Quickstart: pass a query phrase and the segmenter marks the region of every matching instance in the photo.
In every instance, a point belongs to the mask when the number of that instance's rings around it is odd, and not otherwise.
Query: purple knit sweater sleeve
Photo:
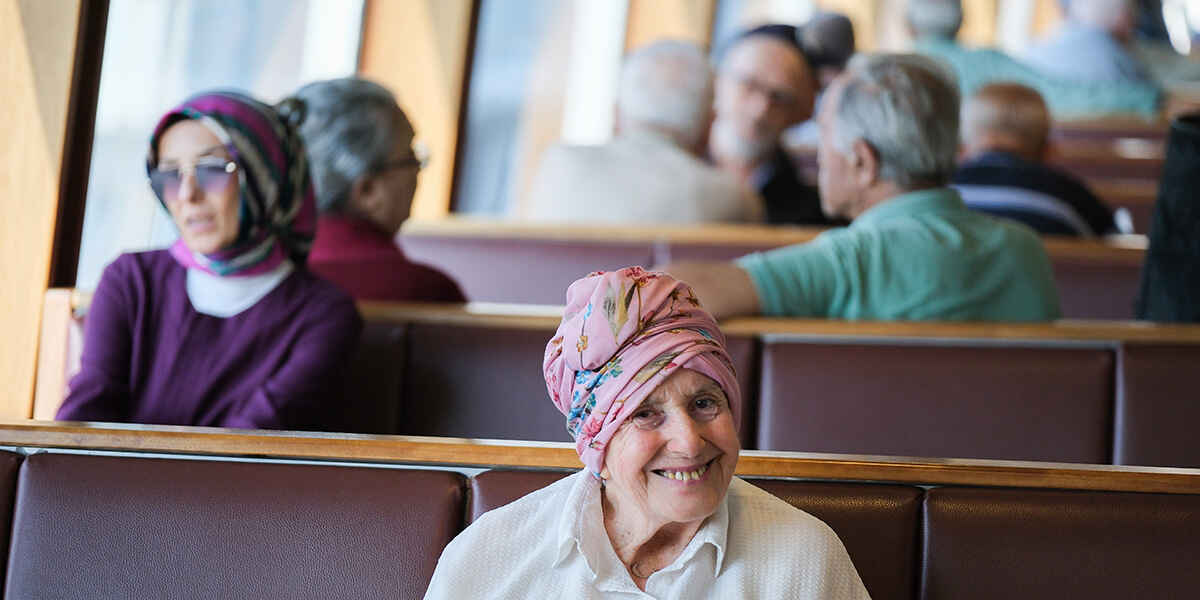
[[[137,311],[136,300],[130,296],[126,283],[130,279],[127,271],[128,261],[117,260],[107,267],[93,296],[85,323],[85,343],[81,357],[81,370],[69,384],[69,394],[57,413],[57,420],[127,422],[131,396],[130,381],[133,323]]]
[[[252,307],[232,317],[220,318],[195,312],[186,293],[185,270],[163,251],[123,255],[105,271],[87,318],[81,368],[57,417],[62,420],[92,420],[247,428],[300,429],[311,426],[315,413],[328,398],[329,384],[356,343],[362,322],[351,299],[335,286],[303,269],[298,269]]]

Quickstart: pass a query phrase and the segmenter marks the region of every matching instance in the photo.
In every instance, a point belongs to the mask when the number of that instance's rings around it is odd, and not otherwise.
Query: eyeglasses
[[[415,140],[412,145],[413,155],[409,157],[387,161],[381,164],[375,171],[382,172],[394,169],[409,167],[416,167],[419,169],[424,169],[428,166],[430,158],[429,154],[428,147],[422,140]]]
[[[741,86],[744,90],[753,92],[761,95],[765,98],[772,104],[790,109],[798,104],[799,100],[797,96],[787,91],[771,87],[767,84],[760,81],[751,76],[739,73],[733,73],[729,75],[731,79]]]
[[[223,159],[215,159],[188,164],[183,164],[171,169],[154,169],[149,172],[149,182],[152,189],[159,199],[165,202],[172,202],[178,199],[180,189],[184,175],[190,173],[195,179],[196,184],[206,193],[217,193],[229,185],[230,178],[237,168],[236,162]]]

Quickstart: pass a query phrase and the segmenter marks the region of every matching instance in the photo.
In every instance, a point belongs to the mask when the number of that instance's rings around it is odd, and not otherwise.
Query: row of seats
[[[958,457],[1086,463],[1200,467],[1200,440],[1191,425],[1200,421],[1194,390],[1200,386],[1200,328],[1193,326],[1103,325],[1066,324],[999,327],[987,325],[835,323],[803,320],[747,319],[730,321],[724,327],[745,400],[740,434],[744,448],[905,456]],[[327,422],[332,429],[358,430],[373,422],[379,432],[461,437],[569,441],[562,416],[548,403],[540,366],[545,346],[558,319],[470,313],[459,307],[422,307],[365,304],[366,331],[333,408],[349,420]],[[350,407],[374,413],[355,415]]]
[[[743,447],[751,449],[906,456],[981,458],[1104,464],[1200,467],[1200,439],[1193,430],[1200,417],[1194,390],[1200,387],[1200,326],[1177,325],[1060,323],[1040,325],[865,323],[753,318],[732,320],[723,324],[745,402],[740,435]],[[335,387],[335,397],[315,423],[318,430],[498,439],[570,441],[563,418],[549,403],[540,367],[545,345],[559,322],[550,306],[542,316],[511,314],[520,307],[366,303],[359,306],[366,322],[361,340]],[[53,419],[67,374],[59,371],[57,396],[47,382],[40,380],[36,418]]]
[[[685,227],[578,226],[522,225],[460,217],[432,221],[410,220],[402,228],[401,243],[409,259],[436,267],[457,281],[469,301],[563,304],[567,287],[578,278],[594,270],[612,270],[634,265],[649,267],[681,260],[730,260],[743,255],[811,240],[821,230],[812,228],[729,225]],[[1144,238],[1133,236],[1107,241],[1045,238],[1044,244],[1051,261],[1065,317],[1072,319],[1133,319],[1144,254]]]
[[[455,449],[408,441],[401,451],[393,438],[301,438],[305,457],[289,451],[286,463],[266,451],[251,459],[224,448],[280,443],[278,436],[146,427],[139,430],[58,429],[71,440],[67,448],[40,448],[30,456],[0,450],[0,527],[8,541],[5,598],[421,598],[444,546],[479,515],[559,479],[572,471],[507,467],[463,470],[455,465]],[[788,477],[825,466],[811,459],[773,456],[770,465],[777,478],[746,477],[752,483],[827,522],[841,537],[871,596],[878,600],[936,599],[1193,597],[1200,584],[1195,552],[1200,533],[1200,472],[1173,475],[1169,494],[1106,490],[1117,477],[1137,488],[1148,474],[1029,468],[1017,489],[989,486],[988,479],[1013,469],[1005,465],[965,464],[927,469],[928,480],[906,476],[912,465],[861,462],[838,464],[835,477],[816,480]],[[558,449],[497,447],[486,449],[498,462],[519,453],[533,467],[545,462],[539,456]],[[357,455],[408,454],[421,460],[396,459],[380,463],[346,457],[349,444]],[[147,455],[144,448],[187,446],[186,458]],[[97,456],[78,452],[111,447],[115,444],[144,450]],[[15,430],[0,425],[0,445],[13,446]],[[959,474],[956,486],[938,483],[947,470]],[[1090,490],[1054,489],[1087,480]],[[434,468],[408,468],[415,462],[434,463]]]

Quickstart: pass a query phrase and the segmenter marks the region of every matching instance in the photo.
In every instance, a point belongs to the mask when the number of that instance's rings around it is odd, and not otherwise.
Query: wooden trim
[[[266,431],[253,431],[157,426],[29,422],[0,422],[0,445],[21,448],[171,454],[200,456],[427,465],[468,468],[496,466],[565,469],[582,467],[572,446],[566,443],[506,442],[467,439]],[[904,483],[923,485],[964,485],[1191,494],[1200,494],[1200,470],[1139,467],[1105,466],[982,460],[947,460],[751,451],[742,452],[737,471],[740,476]]]
[[[996,342],[1045,340],[1063,342],[1190,344],[1200,343],[1200,324],[1165,324],[1137,321],[1079,321],[1063,320],[1051,323],[919,322],[861,322],[818,319],[802,319],[763,317],[738,317],[722,321],[721,330],[728,336],[792,336],[812,338],[879,339],[931,340],[952,339]],[[470,303],[463,305],[370,302],[360,302],[359,309],[367,320],[479,326],[514,327],[553,331],[561,320],[562,306],[488,303]]]
[[[450,213],[458,212],[458,196],[463,169],[462,159],[465,154],[468,141],[468,110],[477,44],[479,22],[481,9],[481,0],[472,0],[471,5],[462,73],[457,117],[455,146],[447,206]]]
[[[449,216],[441,219],[408,220],[402,228],[401,238],[441,237],[495,240],[530,240],[560,242],[600,242],[616,244],[688,244],[743,246],[778,247],[810,241],[825,230],[818,227],[735,224],[677,225],[640,225],[634,224],[614,226],[578,225],[554,225],[514,222],[485,217]],[[1148,239],[1141,235],[1119,235],[1100,239],[1083,239],[1043,236],[1041,241],[1051,257],[1085,258],[1108,262],[1119,262],[1141,265]]]
[[[5,256],[0,266],[0,385],[0,417],[15,418],[30,414],[36,371],[36,352],[41,309],[50,276],[61,182],[65,176],[62,163],[67,153],[69,112],[77,65],[79,18],[88,2],[81,0],[2,0],[0,4],[0,83],[4,99],[0,117],[0,130],[5,138],[0,145],[0,242]]]
[[[407,237],[427,237],[460,236],[484,239],[506,239],[510,238],[557,241],[598,241],[620,243],[648,243],[667,241],[679,243],[732,244],[743,244],[751,240],[757,243],[764,239],[784,243],[799,243],[811,240],[824,229],[816,227],[761,225],[712,224],[702,226],[684,225],[645,225],[633,224],[614,226],[574,225],[547,225],[468,216],[454,216],[438,219],[410,220],[404,224],[401,235]]]
[[[1200,325],[1155,323],[1144,321],[1062,320],[1051,323],[868,321],[849,321],[763,317],[738,317],[721,321],[721,330],[728,336],[786,336],[858,339],[955,339],[997,342],[1025,340],[1043,340],[1111,343],[1200,344]],[[507,327],[554,330],[560,322],[564,306],[493,303],[442,304],[436,303],[402,303],[365,301],[358,303],[359,312],[368,320],[400,323],[417,322],[434,324]],[[47,296],[48,307],[53,295],[55,306],[59,305],[62,294],[69,294],[71,310],[86,309],[92,294],[77,290],[48,290]]]
[[[81,241],[90,171],[99,88],[102,74],[102,62],[110,0],[89,0],[81,4],[75,53],[74,75],[71,84],[62,166],[60,173],[58,207],[48,285],[52,287],[69,287],[75,284]]]
[[[68,365],[69,330],[74,307],[72,290],[60,288],[47,290],[43,306],[33,403],[30,412],[26,417],[52,419],[55,413],[44,410],[39,412],[39,407],[55,406],[55,411],[62,401],[64,396]]]

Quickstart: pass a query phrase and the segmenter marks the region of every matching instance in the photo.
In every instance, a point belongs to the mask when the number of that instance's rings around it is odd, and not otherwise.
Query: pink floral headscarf
[[[678,367],[692,369],[715,380],[727,396],[736,427],[740,420],[740,393],[729,357],[724,348],[725,339],[711,315],[702,307],[687,284],[666,274],[630,267],[616,271],[593,273],[569,286],[563,320],[546,349],[543,366],[548,391],[556,407],[567,417],[567,428],[574,437],[580,458],[593,473],[601,473],[609,440],[630,414]]]

